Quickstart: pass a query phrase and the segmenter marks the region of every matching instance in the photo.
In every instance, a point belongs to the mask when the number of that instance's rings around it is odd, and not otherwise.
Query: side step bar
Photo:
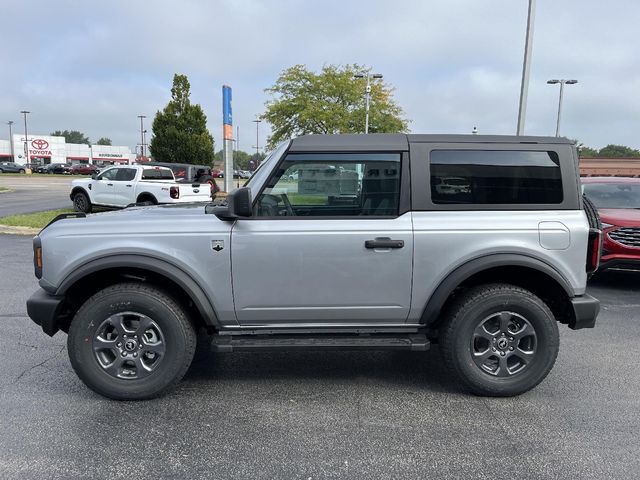
[[[402,335],[320,335],[314,336],[292,335],[267,335],[237,336],[233,335],[215,336],[212,341],[212,350],[219,352],[251,351],[292,350],[396,350],[425,351],[429,349],[430,343],[425,334],[406,334]]]

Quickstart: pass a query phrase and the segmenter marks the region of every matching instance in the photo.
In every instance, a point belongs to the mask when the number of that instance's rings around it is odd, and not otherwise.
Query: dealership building
[[[65,138],[60,136],[38,135],[29,135],[26,143],[23,135],[13,135],[12,140],[0,140],[0,161],[14,161],[19,164],[23,165],[28,163],[44,165],[52,163],[93,163],[101,165],[112,164],[129,164],[134,163],[136,156],[128,146],[116,146],[77,144],[66,143]]]

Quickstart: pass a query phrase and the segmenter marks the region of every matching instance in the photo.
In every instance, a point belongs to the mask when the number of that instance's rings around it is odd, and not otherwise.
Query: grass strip
[[[72,213],[73,209],[69,208],[63,209],[51,210],[25,214],[13,215],[2,217],[0,217],[0,225],[16,226],[36,228],[40,229],[47,225],[50,221],[58,215],[64,213]]]

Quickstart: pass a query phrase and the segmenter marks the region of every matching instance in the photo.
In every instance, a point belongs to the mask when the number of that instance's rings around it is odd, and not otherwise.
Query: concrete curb
[[[27,236],[34,236],[38,234],[41,229],[34,228],[30,227],[12,226],[4,225],[0,224],[0,234],[22,235]]]

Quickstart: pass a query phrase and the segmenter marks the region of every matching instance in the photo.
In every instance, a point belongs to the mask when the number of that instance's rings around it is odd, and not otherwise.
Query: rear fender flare
[[[437,321],[443,307],[453,291],[465,281],[474,275],[486,270],[498,267],[514,266],[530,268],[545,274],[557,282],[570,298],[575,296],[575,292],[569,282],[555,268],[543,261],[526,255],[516,254],[492,254],[471,260],[456,268],[445,277],[430,297],[425,306],[420,320],[420,324],[429,325]]]

